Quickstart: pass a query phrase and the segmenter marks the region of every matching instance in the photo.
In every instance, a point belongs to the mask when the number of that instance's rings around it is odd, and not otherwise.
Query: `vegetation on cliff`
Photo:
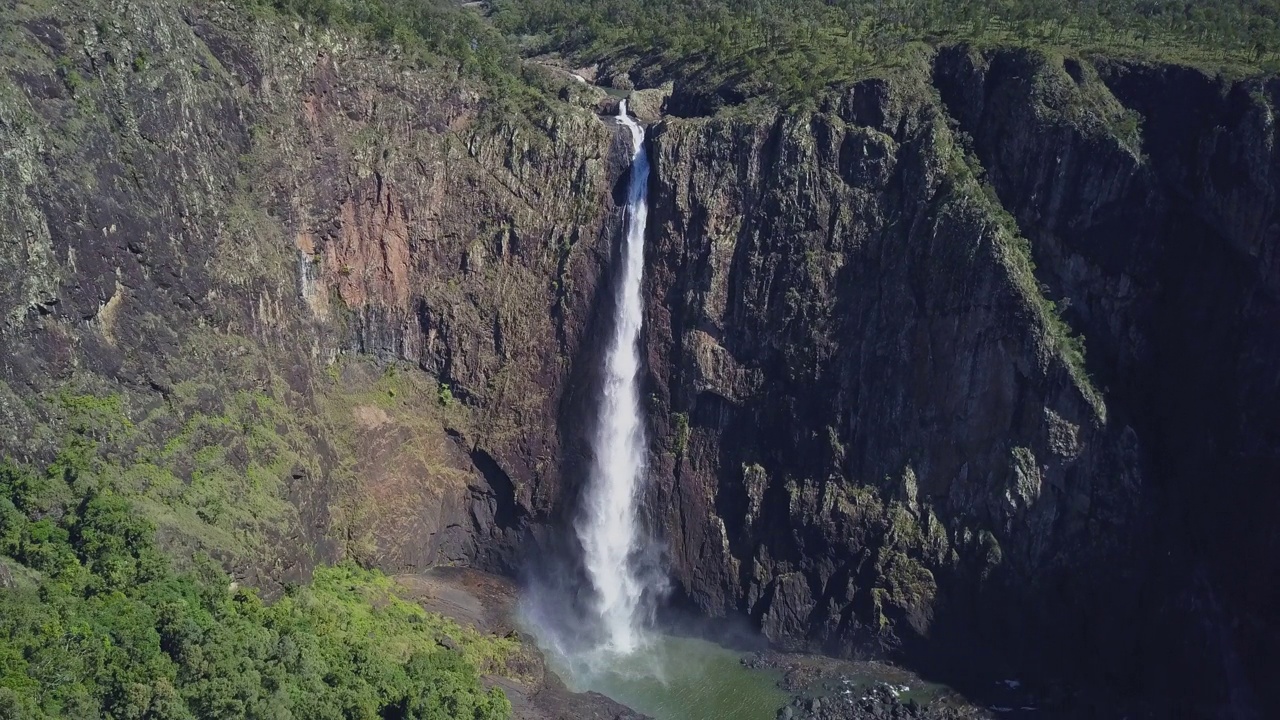
[[[468,7],[441,0],[239,0],[251,10],[300,18],[316,25],[355,32],[396,47],[425,65],[453,64],[459,73],[481,79],[493,98],[508,108],[538,103],[546,99],[547,78],[518,60],[519,54],[562,53],[582,63],[602,62],[616,69],[634,68],[651,81],[678,77],[703,93],[719,92],[731,99],[764,97],[794,105],[809,100],[828,86],[868,72],[909,63],[914,48],[957,42],[1005,46],[1015,45],[1162,58],[1242,72],[1280,69],[1280,0],[900,0],[892,3],[879,0],[773,0],[753,3],[607,0],[585,3],[572,0],[493,0],[488,6]]]
[[[428,61],[444,56],[459,61],[464,69],[490,76],[510,69],[512,56],[505,40],[477,13],[464,10],[454,3],[435,0],[418,1],[408,0],[242,0],[243,4],[258,12],[273,11],[289,16],[295,16],[324,27],[330,27],[363,33],[383,43],[399,45],[403,50]]]
[[[481,688],[476,667],[493,670],[509,648],[400,599],[387,577],[350,566],[320,569],[310,585],[291,588],[279,602],[265,604],[252,589],[237,587],[212,560],[198,560],[191,571],[176,572],[153,540],[154,528],[121,497],[92,483],[78,448],[68,448],[43,473],[7,462],[0,464],[0,585],[10,586],[0,594],[0,717],[33,720],[61,717],[154,718],[471,718],[485,720],[507,717],[510,707],[501,691]]]
[[[547,97],[545,79],[536,69],[521,64],[514,46],[481,13],[449,0],[237,0],[253,13],[298,18],[312,25],[363,36],[405,55],[421,67],[450,68],[460,76],[475,79],[496,108],[495,116],[523,108],[540,106]]]
[[[918,0],[835,0],[773,0],[746,4],[716,0],[696,4],[672,0],[602,0],[586,3],[569,0],[495,0],[497,25],[507,33],[524,36],[529,52],[560,51],[582,62],[606,62],[623,67],[632,63],[658,75],[684,78],[705,91],[723,90],[736,97],[768,96],[792,104],[811,98],[825,87],[876,67],[896,66],[909,58],[914,44],[955,42],[1063,47],[1082,52],[1104,50],[1111,53],[1153,55],[1218,66],[1275,67],[1280,61],[1280,3],[1275,0]]]

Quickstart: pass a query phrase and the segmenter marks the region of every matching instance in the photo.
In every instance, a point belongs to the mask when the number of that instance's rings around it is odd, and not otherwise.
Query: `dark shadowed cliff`
[[[1229,701],[1245,714],[1274,663],[1275,535],[1264,518],[1274,506],[1276,369],[1268,368],[1275,325],[1274,104],[1266,82],[1227,83],[1184,68],[955,48],[937,55],[928,76],[863,81],[811,114],[668,119],[654,132],[656,234],[651,362],[668,449],[664,508],[684,597],[704,613],[745,612],[776,640],[801,636],[839,653],[870,645],[903,648],[933,659],[958,647],[967,659],[993,649],[1011,673],[1074,664],[1069,672],[1114,692],[1176,696],[1168,713],[1194,695],[1196,716]]]

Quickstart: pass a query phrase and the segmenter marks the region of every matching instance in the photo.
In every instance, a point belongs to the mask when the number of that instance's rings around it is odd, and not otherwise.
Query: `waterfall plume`
[[[641,645],[644,629],[642,604],[645,584],[636,559],[643,542],[637,514],[646,468],[646,444],[637,384],[641,362],[638,344],[643,320],[642,286],[649,166],[642,127],[627,115],[626,100],[621,101],[618,113],[619,121],[629,130],[632,142],[631,168],[613,337],[607,351],[598,426],[592,442],[594,459],[585,495],[583,511],[575,529],[583,549],[583,559],[594,593],[592,606],[603,633],[605,647],[620,653],[629,653]]]

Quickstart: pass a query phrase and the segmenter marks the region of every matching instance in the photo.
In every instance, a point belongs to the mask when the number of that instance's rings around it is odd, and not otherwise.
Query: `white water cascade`
[[[604,648],[628,655],[642,644],[644,633],[641,602],[645,584],[635,564],[642,541],[636,515],[645,473],[645,440],[637,384],[640,361],[638,343],[643,320],[642,287],[645,229],[647,217],[647,184],[649,169],[642,128],[627,114],[625,99],[619,105],[618,120],[629,129],[632,141],[631,173],[626,214],[626,234],[622,247],[622,271],[618,292],[614,333],[607,354],[598,426],[593,441],[594,460],[585,499],[584,512],[576,528],[584,553],[584,562],[595,591],[594,608],[605,636]]]

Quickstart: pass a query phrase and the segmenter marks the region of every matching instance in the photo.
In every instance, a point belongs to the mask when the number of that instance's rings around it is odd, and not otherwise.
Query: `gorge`
[[[1061,717],[1269,717],[1278,711],[1268,684],[1280,667],[1280,534],[1270,520],[1280,502],[1280,333],[1275,75],[1216,73],[1191,64],[1091,51],[943,42],[914,48],[899,65],[858,69],[801,105],[753,101],[639,64],[576,68],[591,84],[529,62],[534,90],[515,92],[449,56],[423,58],[395,43],[256,6],[159,0],[61,5],[22,0],[0,8],[0,454],[58,479],[64,494],[99,485],[129,501],[179,568],[204,555],[273,602],[344,559],[394,575],[460,565],[517,578],[554,563],[572,605],[598,607],[609,643],[629,647],[652,566],[670,583],[661,612],[758,629],[777,649],[892,659],[975,697],[1007,677],[1035,687]],[[4,552],[2,591],[36,588],[44,577]],[[639,125],[615,122],[613,100],[591,83],[625,94]],[[32,523],[64,516],[36,507]]]

